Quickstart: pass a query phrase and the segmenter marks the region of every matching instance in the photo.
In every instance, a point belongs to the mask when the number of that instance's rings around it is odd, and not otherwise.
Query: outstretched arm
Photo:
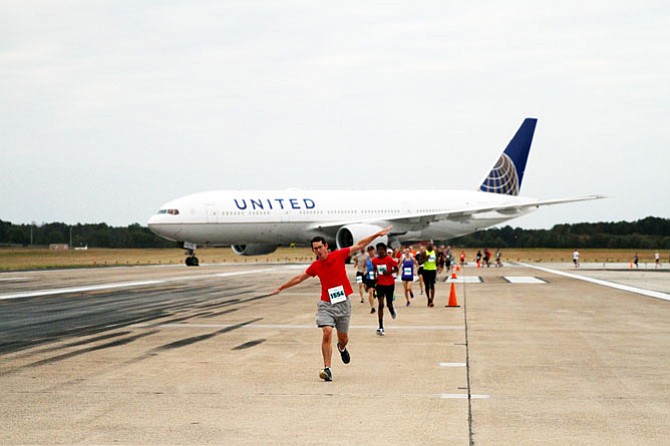
[[[278,294],[285,289],[294,286],[311,277],[311,276],[303,272],[303,273],[297,275],[276,289],[271,292],[270,295],[274,295]]]
[[[370,236],[360,240],[356,243],[350,247],[352,253],[356,252],[364,248],[375,239],[379,237],[383,236],[389,233],[392,227],[393,226],[389,226]]]

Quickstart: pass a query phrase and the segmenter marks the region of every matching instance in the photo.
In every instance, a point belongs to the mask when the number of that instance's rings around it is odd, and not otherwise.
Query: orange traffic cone
[[[458,304],[456,296],[455,287],[455,285],[452,281],[451,286],[449,300],[448,305],[444,306],[447,307],[460,307]]]
[[[456,272],[455,271],[453,272],[452,273],[451,279],[453,280],[456,280],[457,278]]]

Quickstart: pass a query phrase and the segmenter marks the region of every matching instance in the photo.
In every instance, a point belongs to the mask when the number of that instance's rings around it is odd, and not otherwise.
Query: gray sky
[[[279,188],[476,188],[525,117],[539,118],[521,195],[545,199],[600,193],[612,197],[606,200],[549,207],[508,223],[525,228],[548,228],[558,223],[634,220],[651,215],[670,219],[667,179],[670,166],[670,4],[666,1],[461,2],[440,0],[419,2],[211,1],[5,1],[0,4],[0,219],[16,223],[45,222],[129,224],[144,223],[166,201],[190,193],[216,189]]]

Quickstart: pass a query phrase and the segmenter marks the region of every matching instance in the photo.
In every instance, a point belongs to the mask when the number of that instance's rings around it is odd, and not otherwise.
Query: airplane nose
[[[159,216],[157,215],[152,215],[147,222],[148,227],[152,232],[157,233],[156,230],[157,226],[159,223]]]
[[[163,232],[164,227],[163,223],[165,223],[163,216],[164,215],[156,214],[151,216],[147,222],[148,228],[154,233],[158,235],[163,235],[164,231]]]
[[[181,230],[181,226],[171,217],[175,217],[162,213],[153,215],[147,222],[147,225],[150,231],[159,236],[171,240],[177,240]]]

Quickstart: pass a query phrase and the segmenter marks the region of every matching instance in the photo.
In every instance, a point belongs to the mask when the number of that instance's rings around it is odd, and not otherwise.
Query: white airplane
[[[148,227],[157,235],[176,242],[187,251],[186,265],[198,266],[195,250],[198,245],[213,246],[231,245],[233,251],[240,255],[258,255],[272,253],[279,246],[308,245],[311,238],[318,235],[330,241],[328,245],[340,248],[353,245],[357,241],[390,225],[394,228],[382,241],[395,246],[403,242],[426,240],[444,240],[468,234],[532,212],[541,206],[604,198],[598,195],[548,200],[518,197],[537,120],[527,117],[477,190],[306,190],[298,189],[276,190],[232,190],[203,192],[176,199],[163,205],[157,213],[148,220]]]

